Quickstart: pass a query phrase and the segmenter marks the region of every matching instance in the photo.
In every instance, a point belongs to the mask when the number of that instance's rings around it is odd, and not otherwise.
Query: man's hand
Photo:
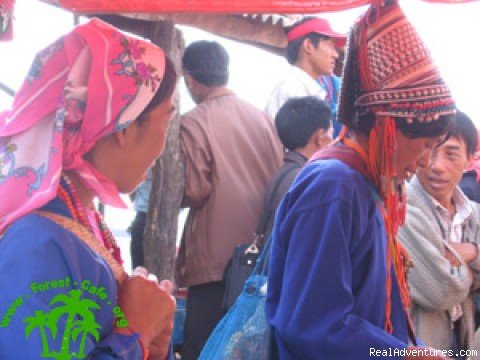
[[[478,249],[476,245],[469,243],[455,243],[449,242],[449,245],[461,256],[465,263],[469,263],[477,259],[478,255]],[[447,252],[451,254],[448,250]],[[455,265],[458,266],[460,265]]]
[[[446,247],[445,252],[445,258],[450,262],[451,266],[455,267],[459,267],[461,264],[460,260],[448,249]]]

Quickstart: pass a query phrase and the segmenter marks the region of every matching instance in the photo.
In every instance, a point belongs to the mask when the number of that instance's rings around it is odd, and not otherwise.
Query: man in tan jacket
[[[413,265],[408,274],[408,280],[412,301],[411,314],[417,336],[429,347],[449,351],[448,356],[457,359],[469,359],[472,354],[466,351],[471,350],[474,331],[474,306],[472,300],[473,289],[478,288],[480,261],[478,249],[480,229],[478,204],[469,200],[458,187],[458,183],[474,154],[477,147],[477,137],[474,124],[465,114],[458,112],[456,116],[456,122],[447,141],[433,151],[430,165],[417,169],[417,174],[407,186],[407,213],[405,225],[399,230],[398,237],[409,253]]]
[[[185,190],[182,206],[190,208],[176,265],[176,281],[178,286],[188,287],[187,311],[185,324],[182,360],[196,360],[211,332],[224,313],[222,306],[224,285],[222,281],[224,270],[236,245],[251,242],[259,219],[267,183],[282,164],[282,148],[272,122],[265,113],[240,99],[226,87],[228,79],[228,55],[223,47],[216,42],[200,41],[188,46],[182,59],[183,73],[186,85],[197,107],[183,116],[180,131],[180,138],[185,170]]]

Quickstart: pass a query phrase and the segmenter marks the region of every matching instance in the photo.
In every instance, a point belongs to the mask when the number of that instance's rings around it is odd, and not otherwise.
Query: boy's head
[[[333,31],[327,20],[311,17],[306,17],[293,25],[287,29],[287,38],[288,42],[286,50],[286,58],[289,63],[301,67],[308,67],[305,71],[314,73],[316,77],[324,75],[332,75],[338,56],[336,48],[344,45],[346,41],[346,36]]]
[[[424,189],[428,193],[441,203],[449,204],[453,195],[453,192],[460,180],[464,172],[468,167],[475,154],[477,147],[477,131],[473,123],[466,114],[458,111],[456,115],[456,121],[452,122],[450,127],[448,139],[438,147],[433,150],[429,164],[426,166],[418,168],[417,173],[418,178]]]
[[[275,118],[275,124],[280,138],[285,148],[291,151],[301,149],[307,147],[308,145],[317,147],[317,149],[330,143],[332,139],[332,133],[331,112],[329,107],[324,101],[312,96],[293,98],[286,101],[284,105],[279,110]]]

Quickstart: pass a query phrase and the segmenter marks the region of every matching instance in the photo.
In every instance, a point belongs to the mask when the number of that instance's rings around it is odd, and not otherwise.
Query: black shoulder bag
[[[265,232],[271,217],[275,215],[276,209],[272,208],[279,186],[285,178],[297,165],[283,168],[283,172],[279,175],[269,198],[265,200],[261,218],[251,243],[242,244],[235,247],[231,259],[227,265],[224,274],[224,278],[225,290],[222,302],[223,307],[226,311],[234,304],[241,292],[245,282],[252,272],[256,264],[258,258],[265,243]]]

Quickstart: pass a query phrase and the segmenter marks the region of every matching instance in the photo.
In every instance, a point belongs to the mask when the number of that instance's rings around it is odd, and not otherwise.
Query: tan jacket
[[[463,312],[461,320],[461,343],[467,349],[472,349],[472,345],[474,333],[474,306],[472,300],[472,292],[479,287],[480,256],[473,262],[468,265],[464,263],[460,256],[452,250],[461,263],[460,267],[453,267],[445,257],[445,241],[440,227],[435,217],[432,202],[415,176],[410,182],[407,189],[407,215],[405,224],[398,233],[398,239],[404,245],[410,256],[413,266],[408,273],[408,280],[412,301],[411,314],[417,337],[430,347],[442,350],[450,349],[452,344],[452,334],[449,310],[456,304],[461,304]],[[480,215],[478,204],[471,202],[472,212],[467,220],[463,238],[463,242],[480,243]]]
[[[268,181],[282,164],[283,151],[272,122],[265,113],[240,99],[229,90],[222,89],[202,102],[195,109],[184,115],[181,121],[180,138],[185,168],[185,190],[182,206],[190,208],[176,264],[176,280],[178,286],[192,286],[221,280],[226,265],[231,256],[235,245],[250,242],[258,222]]]

